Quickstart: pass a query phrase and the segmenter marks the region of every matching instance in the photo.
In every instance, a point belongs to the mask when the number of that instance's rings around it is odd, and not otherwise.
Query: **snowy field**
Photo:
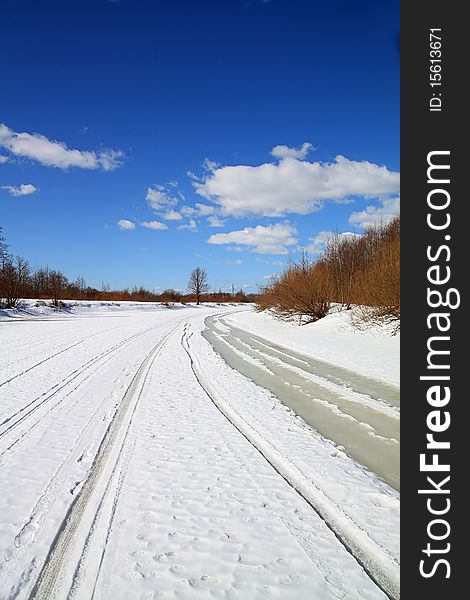
[[[0,311],[0,598],[86,599],[257,598],[370,600],[398,597],[398,562],[399,493],[330,436],[319,434],[271,392],[230,366],[207,337],[210,327],[221,342],[238,351],[240,360],[267,371],[277,362],[305,380],[317,377],[314,384],[343,400],[331,413],[345,412],[353,405],[375,419],[372,430],[376,435],[385,420],[398,420],[397,390],[398,380],[398,338],[376,332],[362,333],[352,330],[343,314],[329,316],[318,323],[300,328],[254,313],[250,307],[213,305],[166,308],[151,304],[83,302],[60,312],[31,301],[20,312]],[[326,369],[318,375],[311,375],[309,359],[321,359]],[[304,354],[305,369],[293,365]],[[349,371],[331,371],[329,364]]]

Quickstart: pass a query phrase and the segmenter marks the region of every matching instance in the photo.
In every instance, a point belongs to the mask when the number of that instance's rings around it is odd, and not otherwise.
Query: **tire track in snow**
[[[127,348],[133,342],[153,330],[157,330],[163,326],[160,324],[133,335],[123,340],[90,359],[84,364],[67,375],[60,383],[53,386],[48,390],[11,415],[0,424],[1,427],[17,417],[19,417],[7,427],[0,431],[0,438],[3,442],[0,448],[0,457],[8,451],[22,438],[26,435],[46,416],[55,408],[62,403],[64,399],[74,391],[100,368],[110,360],[118,353]],[[23,432],[16,440],[8,442],[8,436],[6,442],[2,439],[10,434],[21,424],[28,421],[31,416],[65,390],[80,377],[89,371],[92,367],[96,367],[94,370],[87,374],[86,378],[82,380],[64,396],[48,411],[43,415],[32,425]]]
[[[50,512],[57,496],[66,485],[65,480],[68,470],[76,462],[80,462],[87,449],[90,429],[93,429],[96,424],[97,415],[112,395],[108,394],[97,404],[95,409],[90,415],[79,435],[74,446],[57,468],[21,529],[15,537],[14,542],[6,551],[5,556],[7,563],[20,552],[24,551],[27,546],[34,540],[35,532]],[[80,381],[60,402],[74,391],[108,362],[114,358],[117,353],[125,349],[137,338],[151,331],[164,327],[164,324],[159,324],[124,340],[112,348],[104,361],[100,362],[98,367],[88,374],[86,378]],[[53,407],[37,421],[21,437],[23,438],[46,416],[55,408]],[[75,482],[76,486],[81,485],[82,479]],[[69,407],[71,408],[77,403],[78,399]],[[0,571],[4,577],[3,569],[0,566]],[[16,444],[18,440],[11,445]]]
[[[185,325],[181,343],[191,362],[191,368],[199,384],[216,407],[224,416],[260,453],[289,485],[312,507],[381,590],[392,600],[398,600],[400,596],[399,564],[389,555],[345,514],[318,488],[266,439],[262,436],[224,399],[223,392],[215,381],[209,381],[199,364],[197,357],[191,349],[189,342],[192,334],[187,331],[189,326]]]
[[[86,337],[63,349],[51,355],[29,367],[23,371],[14,375],[8,379],[0,383],[0,388],[7,384],[26,374],[31,371],[52,359],[97,336],[103,334],[105,334],[120,327],[120,325],[115,327],[98,332]],[[0,425],[2,425],[7,421],[3,421]]]
[[[29,600],[50,600],[58,598],[66,576],[64,567],[77,545],[77,537],[85,513],[90,506],[106,472],[111,470],[106,482],[104,491],[93,515],[91,529],[95,523],[107,494],[112,488],[112,478],[119,470],[119,463],[125,444],[132,418],[144,389],[150,369],[170,337],[185,319],[180,319],[169,332],[165,334],[149,353],[142,363],[128,387],[102,440],[87,478],[76,498],[70,507],[57,533],[44,564],[29,596]],[[79,566],[87,551],[85,547],[80,555]],[[75,571],[75,579],[80,571]],[[91,532],[89,528],[87,540]],[[115,462],[110,465],[113,457]]]

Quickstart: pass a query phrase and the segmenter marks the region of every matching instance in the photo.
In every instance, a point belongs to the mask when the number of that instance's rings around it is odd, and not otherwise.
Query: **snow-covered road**
[[[181,309],[92,313],[0,322],[1,366],[0,395],[0,598],[88,599],[171,598],[271,598],[368,600],[386,597],[360,564],[391,596],[398,597],[398,495],[307,426],[272,395],[226,365],[201,335],[206,317],[241,310],[221,307],[189,307]]]

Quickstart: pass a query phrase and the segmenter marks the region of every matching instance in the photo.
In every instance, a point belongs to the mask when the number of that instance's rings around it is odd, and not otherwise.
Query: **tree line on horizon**
[[[200,266],[193,270],[188,281],[187,293],[172,288],[156,293],[139,286],[112,291],[107,283],[102,285],[100,290],[87,285],[84,278],[80,276],[72,283],[62,272],[43,267],[33,270],[24,258],[12,256],[0,229],[0,301],[5,308],[16,308],[23,298],[48,300],[57,308],[66,300],[159,302],[169,306],[176,302],[254,302],[258,310],[270,310],[276,317],[286,320],[295,320],[300,324],[311,323],[327,315],[333,303],[346,311],[354,306],[358,307],[353,313],[357,323],[392,321],[398,323],[400,318],[400,217],[386,224],[381,224],[366,230],[364,234],[347,235],[336,233],[329,238],[323,250],[314,261],[305,251],[297,262],[292,262],[283,272],[276,276],[256,294],[247,294],[241,289],[236,293],[210,291],[207,274]]]
[[[329,238],[323,250],[317,258],[313,261],[305,251],[299,261],[291,263],[285,270],[262,289],[257,301],[258,310],[269,310],[280,319],[289,320],[296,320],[300,323],[311,323],[325,316],[333,303],[346,310],[358,305],[358,310],[353,311],[355,322],[359,327],[362,323],[393,321],[399,328],[400,310],[400,218],[396,217],[391,222],[366,229],[364,234],[347,235],[336,233]]]
[[[12,255],[0,227],[0,304],[5,308],[17,308],[23,298],[50,301],[54,307],[59,308],[64,300],[115,301],[155,302],[170,306],[174,303],[201,302],[253,302],[257,299],[255,294],[247,294],[241,289],[234,294],[220,290],[211,292],[206,271],[201,266],[194,269],[189,277],[187,293],[169,288],[157,293],[140,286],[115,290],[105,283],[98,289],[88,285],[82,276],[77,277],[74,281],[70,281],[61,271],[43,267],[32,269],[28,261],[21,257]]]

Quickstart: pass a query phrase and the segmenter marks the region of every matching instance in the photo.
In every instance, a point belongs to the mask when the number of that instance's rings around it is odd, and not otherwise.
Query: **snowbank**
[[[150,311],[176,309],[181,309],[187,307],[196,307],[196,303],[175,303],[168,305],[163,303],[155,302],[113,301],[85,301],[65,300],[61,301],[62,305],[60,309],[55,308],[49,300],[26,299],[21,301],[20,305],[14,309],[4,309],[0,308],[0,320],[40,318],[47,317],[57,317],[57,315],[76,315],[94,313],[100,314],[104,313],[128,311]],[[200,307],[206,306],[207,307],[218,306],[218,303],[202,303]],[[231,306],[226,304],[223,306]]]

